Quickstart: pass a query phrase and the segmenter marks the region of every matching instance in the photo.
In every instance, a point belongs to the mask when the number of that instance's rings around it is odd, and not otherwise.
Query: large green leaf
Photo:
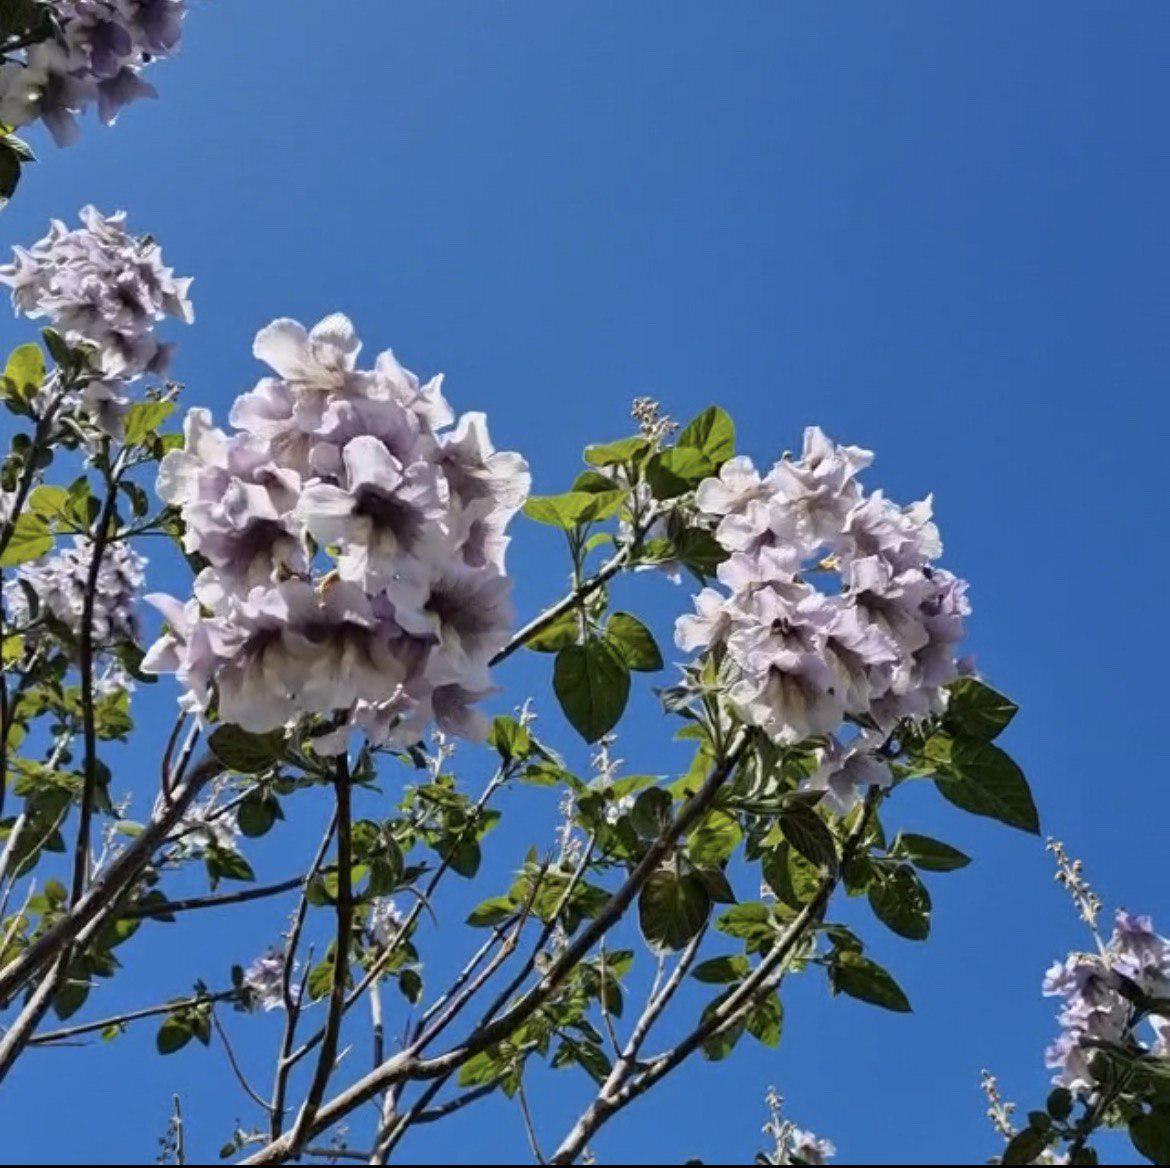
[[[911,1006],[903,991],[894,979],[885,969],[858,953],[850,951],[839,951],[830,969],[831,986],[835,993],[843,993],[856,999],[896,1012],[911,1012]]]
[[[606,625],[605,639],[623,658],[631,670],[653,672],[663,668],[663,659],[652,633],[643,623],[631,614],[619,611],[614,613]]]
[[[802,802],[793,802],[782,811],[779,818],[780,829],[785,838],[794,849],[812,863],[820,867],[833,869],[837,861],[837,852],[834,838],[827,826],[814,809]]]
[[[1018,711],[1018,706],[1009,699],[976,678],[961,678],[949,688],[949,698],[945,719],[947,725],[957,737],[967,737],[989,742],[995,738],[1007,727]]]
[[[649,441],[639,435],[607,443],[587,446],[584,452],[584,460],[592,466],[606,466],[622,464],[637,459],[649,449]]]
[[[43,354],[38,345],[30,343],[19,346],[9,356],[3,375],[19,390],[26,392],[40,387],[45,377],[45,366]]]
[[[1138,1116],[1129,1123],[1129,1133],[1135,1147],[1146,1159],[1155,1164],[1163,1165],[1170,1164],[1170,1111],[1162,1111]]]
[[[674,447],[659,452],[648,460],[645,471],[646,479],[655,498],[663,500],[675,498],[696,487],[700,482],[716,473],[717,465],[696,447]]]
[[[565,715],[587,742],[595,742],[615,726],[624,711],[628,699],[630,684],[629,670],[623,658],[603,641],[591,640],[583,644],[569,646],[559,651],[554,668],[554,689]]]
[[[784,1015],[782,1003],[777,993],[771,991],[761,1000],[754,1004],[746,1019],[746,1028],[749,1033],[767,1047],[777,1047],[780,1041]]]
[[[582,524],[608,518],[619,510],[625,497],[625,492],[621,490],[606,491],[572,491],[553,496],[532,496],[525,505],[523,513],[533,520],[566,530],[570,530]]]
[[[876,916],[896,934],[911,940],[925,940],[929,935],[931,919],[931,901],[930,894],[909,865],[899,865],[891,871],[882,870],[877,878],[870,883],[868,891],[869,903]]]
[[[677,436],[676,447],[696,449],[717,466],[733,456],[735,449],[735,428],[731,417],[718,406],[711,406],[688,424]]]
[[[134,404],[126,414],[124,437],[127,444],[136,445],[151,437],[160,425],[164,423],[176,409],[176,404],[171,401],[149,401]]]
[[[1039,817],[1028,783],[1019,767],[1003,750],[993,744],[960,738],[953,743],[948,771],[936,777],[936,785],[946,799],[967,811],[992,818],[1034,834],[1039,834]]]
[[[271,767],[281,758],[283,747],[283,735],[278,732],[255,734],[234,725],[224,725],[217,729],[208,740],[208,746],[217,759],[228,769],[244,774],[259,774]]]
[[[11,537],[0,561],[0,567],[12,567],[36,559],[50,551],[53,545],[53,536],[44,519],[39,515],[26,511],[18,517],[14,525]]]
[[[950,872],[964,867],[971,863],[970,857],[952,846],[927,836],[914,833],[900,833],[893,846],[892,850],[895,854],[907,857],[918,869],[935,872]]]
[[[741,981],[750,971],[751,966],[747,957],[741,954],[735,954],[708,959],[695,967],[691,975],[695,979],[706,984],[732,984]]]
[[[693,873],[679,874],[669,868],[660,868],[653,873],[645,884],[639,897],[639,918],[643,935],[650,946],[659,952],[681,949],[701,930],[711,912],[711,902],[705,884],[699,876]]]

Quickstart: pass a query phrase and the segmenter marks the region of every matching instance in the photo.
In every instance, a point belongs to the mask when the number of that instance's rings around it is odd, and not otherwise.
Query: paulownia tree
[[[222,1155],[260,1164],[310,1158],[388,1160],[413,1128],[452,1121],[496,1091],[516,1100],[537,1159],[564,1164],[584,1157],[593,1136],[691,1058],[728,1059],[741,1041],[780,1042],[786,979],[824,975],[832,991],[896,1012],[911,1008],[895,977],[867,956],[864,937],[833,918],[840,897],[865,898],[879,926],[919,942],[931,931],[929,880],[970,862],[955,847],[890,823],[900,787],[927,780],[959,808],[1035,834],[1039,816],[1023,774],[996,741],[1018,711],[963,659],[968,584],[945,568],[929,499],[904,507],[862,483],[873,455],[808,429],[801,448],[762,471],[737,450],[734,421],[715,405],[679,428],[649,399],[635,402],[633,434],[584,449],[584,467],[560,495],[532,496],[526,459],[493,449],[484,414],[452,409],[439,376],[423,382],[386,351],[367,363],[350,320],[335,314],[311,328],[280,318],[259,332],[253,351],[269,372],[234,402],[225,429],[198,406],[174,430],[180,387],[165,380],[172,347],[155,334],[164,320],[192,321],[189,281],[165,266],[158,243],[89,207],[76,228],[60,223],[0,273],[18,313],[47,326],[9,356],[0,389],[14,426],[0,474],[0,646],[0,1083],[32,1050],[153,1024],[162,1057],[197,1042],[222,1046],[252,1119],[226,1138]],[[1170,947],[1147,919],[1120,912],[1108,936],[1079,866],[1052,846],[1094,946],[1051,969],[1044,990],[1063,999],[1052,1096],[1020,1129],[991,1075],[984,1080],[1006,1163],[1094,1162],[1097,1131],[1122,1125],[1148,1160],[1170,1161]],[[42,25],[36,4],[0,7],[8,63],[0,66],[0,119],[68,127],[83,106],[133,97],[142,64],[178,41],[177,0],[75,0]],[[271,899],[275,947],[256,955],[212,954],[194,991],[113,1016],[101,1009],[103,980],[135,977],[135,936],[146,929],[182,931],[186,914]],[[568,591],[520,621],[512,609],[507,534],[521,512],[567,554]],[[615,738],[632,689],[663,675],[661,730],[691,754],[683,773],[627,770]],[[109,745],[134,738],[133,693],[171,674],[179,702],[162,757],[114,778]],[[615,606],[620,576],[646,570],[663,577],[655,606],[677,602],[667,577],[693,582],[693,608],[676,619],[677,664],[668,667],[648,618]],[[248,844],[325,804],[315,843],[283,882],[256,882]],[[498,854],[501,793],[560,799],[561,830],[516,854]],[[567,1132],[544,1132],[524,1087],[537,1062],[575,1074],[580,1114]],[[822,1163],[832,1146],[792,1125],[770,1091],[765,1163]],[[284,1023],[267,1082],[256,1084],[237,1055],[255,1011],[279,1011]],[[549,655],[552,696],[498,695],[496,666],[519,651]],[[191,574],[182,595],[143,594],[146,541],[176,544]],[[577,774],[537,717],[552,699],[596,754]],[[462,935],[454,931],[448,891],[460,879],[483,888]],[[212,887],[196,897],[174,891],[198,867]],[[186,1157],[178,1112],[165,1151]],[[690,1012],[689,982],[706,988],[702,1007]],[[339,1057],[359,1039],[370,1060]]]

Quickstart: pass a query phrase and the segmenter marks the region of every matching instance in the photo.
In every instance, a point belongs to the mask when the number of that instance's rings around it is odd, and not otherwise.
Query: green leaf
[[[423,979],[417,970],[412,968],[404,968],[398,975],[399,988],[408,1002],[414,1005],[420,1000],[423,992]]]
[[[903,991],[891,975],[878,964],[853,951],[838,951],[830,968],[830,982],[834,993],[843,993],[858,1000],[897,1012],[911,1012],[911,1006]]]
[[[709,1036],[703,1041],[702,1050],[704,1057],[711,1061],[720,1061],[730,1055],[745,1031],[745,1022],[741,1020],[726,1028]],[[728,991],[708,1004],[701,1016],[701,1022],[707,1022],[731,991]]]
[[[250,882],[255,879],[254,871],[246,859],[234,849],[211,846],[207,848],[204,854],[205,866],[213,885],[221,878]]]
[[[1170,1164],[1170,1112],[1156,1112],[1140,1115],[1129,1123],[1129,1134],[1134,1146],[1146,1159],[1155,1164],[1163,1165]]]
[[[0,561],[0,567],[11,567],[36,559],[50,551],[53,546],[53,536],[44,519],[40,516],[26,511],[17,518],[8,544]]]
[[[936,872],[947,872],[960,869],[971,863],[970,857],[951,846],[927,836],[914,833],[901,833],[895,841],[892,849],[893,853],[905,857],[921,870]]]
[[[176,408],[175,403],[170,401],[149,401],[135,404],[128,410],[125,421],[124,439],[127,445],[137,445],[149,438],[170,416]]]
[[[594,639],[583,644],[568,646],[558,654],[554,668],[554,689],[566,717],[587,742],[595,742],[615,726],[621,717],[628,700],[630,684],[629,670],[624,660],[606,643]]]
[[[837,862],[837,852],[835,840],[830,830],[813,808],[802,802],[794,802],[783,810],[779,818],[780,830],[791,846],[801,855],[818,867],[834,870]]]
[[[525,648],[539,652],[554,653],[576,643],[580,637],[581,621],[578,609],[574,606],[558,617],[547,626],[525,641]]]
[[[584,453],[584,460],[592,466],[606,466],[623,464],[636,460],[648,450],[650,445],[646,437],[634,436],[608,443],[586,446]]]
[[[643,623],[631,614],[619,611],[614,613],[606,625],[605,640],[618,652],[631,670],[649,672],[657,671],[663,668],[663,659],[652,633]]]
[[[871,908],[879,919],[898,935],[911,940],[924,940],[929,936],[931,919],[931,900],[928,891],[909,865],[900,865],[890,872],[883,871],[869,886],[868,897]]]
[[[777,993],[772,992],[755,1004],[746,1017],[746,1031],[766,1046],[774,1048],[779,1045],[783,1023],[783,1005]]]
[[[688,528],[679,534],[674,540],[674,553],[685,566],[702,579],[712,576],[720,564],[727,559],[728,553],[719,543],[712,532],[699,528]]]
[[[658,837],[672,818],[673,801],[669,792],[659,787],[651,787],[642,791],[637,795],[630,813],[631,824],[636,832],[645,839],[654,839]]]
[[[516,914],[517,908],[513,900],[505,895],[487,899],[474,908],[467,918],[467,924],[473,927],[491,927],[502,923],[508,920]]]
[[[470,1059],[462,1066],[458,1079],[459,1085],[465,1087],[482,1086],[492,1082],[500,1076],[504,1069],[504,1064],[497,1053],[491,1050],[481,1052]]]
[[[32,513],[49,522],[63,516],[69,497],[68,491],[61,487],[47,484],[39,486],[28,496],[28,508]]]
[[[757,948],[769,942],[775,935],[776,930],[774,914],[768,905],[758,902],[750,902],[737,905],[721,915],[716,922],[716,928],[725,935],[744,941]]]
[[[1012,1137],[1005,1148],[1002,1158],[1003,1165],[1026,1165],[1034,1163],[1048,1145],[1048,1136],[1034,1128],[1027,1127]]]
[[[711,903],[706,887],[701,878],[692,873],[681,875],[662,867],[652,874],[639,895],[639,918],[643,934],[648,944],[659,952],[681,949],[701,930],[710,913]]]
[[[193,1032],[186,1022],[175,1016],[167,1018],[160,1028],[156,1036],[156,1048],[161,1055],[169,1055],[183,1048],[193,1038]]]
[[[750,963],[747,957],[741,954],[711,958],[696,966],[691,976],[698,981],[707,984],[730,984],[740,982],[750,972]]]
[[[39,346],[33,343],[18,346],[10,355],[3,375],[20,390],[25,392],[39,388],[45,378],[45,364],[43,354]]]
[[[735,454],[735,426],[729,415],[719,407],[712,405],[687,425],[677,436],[676,448],[692,448],[702,453],[705,457],[718,466]]]
[[[532,739],[527,729],[513,717],[504,715],[495,717],[489,739],[490,743],[497,751],[504,762],[525,759],[532,752]]]
[[[648,460],[645,470],[646,479],[655,498],[661,500],[671,499],[686,493],[717,471],[716,465],[698,449],[686,447],[675,447],[659,452]]]
[[[74,976],[70,975],[53,998],[52,1006],[55,1013],[59,1019],[66,1020],[75,1013],[85,1003],[90,991],[90,982],[83,976]]]
[[[571,530],[585,523],[597,521],[610,517],[619,510],[627,493],[621,489],[602,492],[572,491],[552,496],[532,496],[524,506],[524,513],[533,520],[566,530]]]
[[[1016,704],[981,681],[973,678],[961,678],[949,687],[949,698],[944,722],[956,737],[968,737],[987,742],[997,737],[1012,720],[1018,711]]]
[[[992,818],[1034,834],[1039,834],[1039,818],[1028,784],[1021,770],[1005,752],[993,744],[959,738],[953,744],[948,772],[936,777],[936,785],[945,798],[957,806],[972,813]]]
[[[284,738],[281,732],[257,734],[246,731],[236,725],[225,725],[218,728],[208,740],[208,746],[217,759],[227,768],[242,774],[260,774],[279,762],[283,754]]]
[[[737,820],[724,812],[714,809],[703,820],[688,840],[687,853],[692,862],[701,867],[718,866],[730,858],[742,837],[742,830]]]
[[[283,817],[278,799],[271,791],[254,791],[242,802],[237,810],[237,821],[243,835],[252,838],[261,837],[267,833],[278,819]]]
[[[1047,1112],[1052,1118],[1062,1122],[1067,1119],[1072,1112],[1074,1104],[1074,1098],[1070,1090],[1065,1087],[1055,1087],[1049,1095],[1046,1104]]]

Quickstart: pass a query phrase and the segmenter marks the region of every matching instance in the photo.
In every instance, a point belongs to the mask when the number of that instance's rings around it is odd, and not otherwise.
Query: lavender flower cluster
[[[1170,940],[1156,934],[1151,918],[1118,911],[1113,934],[1097,954],[1074,953],[1048,970],[1043,983],[1043,994],[1065,1000],[1058,1019],[1063,1030],[1046,1052],[1046,1064],[1056,1072],[1053,1081],[1074,1091],[1089,1091],[1096,1085],[1091,1065],[1096,1043],[1125,1044],[1128,1038],[1142,1042],[1132,1031],[1135,1020],[1134,991],[1163,1001],[1170,997]],[[1151,1015],[1152,1041],[1143,1044],[1151,1055],[1170,1058],[1170,1017]]]
[[[155,59],[172,55],[179,47],[187,0],[55,0],[52,6],[59,33],[29,47],[0,67],[0,121],[16,128],[41,119],[59,146],[71,145],[79,135],[77,115],[96,103],[101,121],[111,125],[123,107],[140,98],[158,96],[155,88],[141,78],[142,68]]]
[[[160,248],[153,238],[126,233],[124,212],[106,216],[90,205],[80,212],[82,227],[70,230],[62,221],[53,220],[48,235],[29,248],[14,247],[14,262],[0,269],[0,283],[10,286],[15,311],[34,319],[47,319],[71,345],[88,344],[96,348],[99,375],[88,382],[76,401],[103,432],[119,436],[121,421],[129,404],[128,386],[144,374],[164,374],[174,345],[159,342],[154,333],[158,323],[169,317],[191,323],[195,317],[189,296],[190,278],[179,278],[163,263]]]
[[[817,427],[806,430],[801,458],[786,455],[762,477],[748,457],[733,458],[696,490],[696,504],[729,556],[717,571],[722,590],[708,586],[695,599],[696,612],[677,621],[675,642],[685,651],[715,652],[724,667],[732,702],[743,718],[783,745],[829,735],[820,770],[811,780],[840,811],[853,804],[858,787],[890,782],[889,770],[872,752],[902,718],[921,718],[944,708],[945,686],[959,674],[955,653],[969,610],[966,582],[932,564],[942,553],[929,499],[901,508],[878,491],[865,493],[857,477],[874,457],[867,450],[834,444]],[[846,743],[838,737],[846,718],[868,729]]]
[[[138,633],[137,605],[144,580],[146,560],[126,543],[118,542],[106,548],[96,575],[91,629],[94,643],[100,645],[119,640],[136,640]],[[17,568],[17,579],[31,587],[43,609],[77,636],[80,630],[87,583],[93,559],[93,544],[84,536],[74,536],[73,546]],[[5,600],[9,623],[18,627],[28,622],[31,617],[25,593],[15,580],[5,584]]]
[[[241,984],[245,996],[244,1000],[249,1008],[270,1012],[284,1007],[283,983],[287,957],[281,950],[273,948],[254,960],[244,972]],[[300,998],[300,987],[294,981],[290,986],[290,995],[294,1003]]]
[[[505,559],[507,523],[527,497],[531,478],[521,455],[494,451],[482,413],[467,413],[456,422],[437,377],[424,385],[386,350],[371,369],[358,369],[360,343],[348,318],[333,314],[308,331],[296,321],[279,319],[258,333],[253,352],[275,371],[233,404],[230,435],[215,427],[205,409],[187,414],[184,448],[167,454],[160,467],[157,492],[183,516],[186,550],[207,562],[187,603],[163,596],[152,597],[170,627],[148,654],[143,668],[177,673],[187,707],[204,713],[216,702],[220,719],[254,732],[271,731],[305,714],[334,717],[337,727],[314,741],[320,753],[341,751],[355,732],[378,744],[415,742],[432,717],[443,730],[475,738],[485,729],[474,703],[491,691],[487,663],[506,640],[513,618]]]

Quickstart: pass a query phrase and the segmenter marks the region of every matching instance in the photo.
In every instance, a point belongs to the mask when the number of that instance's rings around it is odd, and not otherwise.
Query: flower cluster
[[[415,742],[432,717],[446,731],[474,738],[484,729],[474,703],[489,692],[488,661],[507,639],[513,616],[504,564],[507,523],[526,498],[531,477],[521,456],[493,450],[482,413],[467,413],[457,421],[442,394],[440,377],[424,384],[384,351],[371,371],[357,368],[360,345],[349,319],[335,314],[308,331],[295,321],[280,319],[258,333],[253,352],[276,372],[236,400],[231,413],[232,434],[216,428],[204,409],[187,414],[184,448],[167,454],[159,469],[158,492],[182,514],[185,550],[205,562],[190,602],[155,597],[170,629],[151,650],[144,667],[178,674],[188,707],[205,713],[215,699],[221,719],[257,733],[275,729],[306,713],[334,719],[334,729],[314,741],[320,752],[341,751],[354,731],[378,744]]]
[[[57,27],[55,34],[25,49],[19,57],[0,65],[0,121],[16,128],[41,119],[59,146],[71,145],[78,137],[77,115],[96,103],[101,121],[112,125],[122,107],[140,98],[157,96],[155,88],[140,77],[143,67],[155,59],[170,56],[178,49],[187,0],[56,0],[52,7]]]
[[[280,950],[272,949],[253,961],[244,972],[241,985],[246,1005],[251,1009],[259,1009],[266,1012],[284,1008],[283,981],[287,956]],[[299,996],[299,986],[291,984],[290,993],[295,1003]]]
[[[857,477],[873,460],[869,451],[834,444],[817,428],[808,429],[800,459],[786,455],[763,477],[747,457],[733,458],[696,490],[696,506],[729,556],[717,571],[723,590],[708,586],[695,597],[695,612],[678,620],[675,640],[682,650],[714,652],[725,667],[730,697],[743,718],[783,745],[838,733],[847,718],[874,731],[847,744],[832,740],[815,783],[848,804],[856,785],[889,780],[888,771],[873,759],[873,750],[903,717],[922,717],[942,710],[946,685],[958,675],[955,649],[964,634],[967,583],[932,564],[942,553],[929,499],[901,508],[878,491],[865,493]]]
[[[179,278],[163,263],[160,248],[153,238],[126,233],[124,212],[106,216],[90,205],[80,212],[82,226],[71,230],[62,221],[53,221],[48,235],[29,248],[15,247],[13,263],[0,269],[0,282],[11,287],[14,310],[33,319],[47,319],[71,345],[86,344],[94,347],[97,373],[82,389],[77,403],[104,433],[119,435],[121,419],[129,403],[128,385],[144,374],[164,374],[174,345],[160,342],[155,335],[156,324],[169,317],[189,323],[194,319],[189,293],[191,278]]]
[[[73,545],[41,559],[21,566],[17,571],[16,580],[5,584],[5,605],[8,623],[17,627],[28,624],[33,618],[26,590],[19,585],[21,580],[35,595],[42,611],[64,625],[75,638],[80,631],[87,584],[93,560],[93,545],[86,537],[74,536]],[[91,628],[94,644],[101,645],[120,640],[136,640],[139,630],[137,607],[143,582],[146,560],[126,543],[118,542],[106,547],[96,574]]]
[[[373,901],[367,925],[368,932],[375,945],[384,949],[396,939],[406,920],[394,899],[390,897],[379,897]]]
[[[1096,1082],[1091,1063],[1096,1043],[1137,1043],[1156,1056],[1170,1057],[1170,1018],[1152,1014],[1153,1039],[1146,1044],[1133,1030],[1136,1021],[1135,998],[1142,996],[1164,1000],[1170,997],[1170,940],[1156,934],[1150,917],[1117,912],[1113,935],[1097,954],[1074,953],[1048,970],[1043,983],[1043,994],[1065,1000],[1059,1018],[1062,1031],[1046,1053],[1046,1064],[1055,1071],[1054,1081],[1073,1090],[1091,1090]]]
[[[205,855],[209,850],[235,850],[240,832],[235,817],[225,814],[218,800],[218,792],[213,791],[212,795],[204,801],[192,805],[179,820],[169,837],[178,844],[180,855],[197,857]]]

